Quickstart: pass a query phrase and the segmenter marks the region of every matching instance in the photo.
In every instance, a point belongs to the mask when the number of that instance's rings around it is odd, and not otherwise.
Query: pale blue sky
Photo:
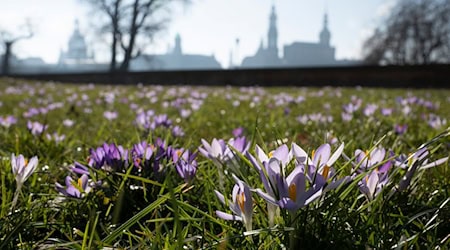
[[[240,61],[244,57],[255,53],[262,39],[266,42],[271,5],[275,4],[278,17],[279,48],[295,41],[317,41],[319,32],[322,28],[324,10],[328,11],[332,45],[336,47],[336,55],[338,59],[360,57],[361,42],[367,37],[394,4],[396,0],[238,0],[192,0],[192,4],[184,7],[180,6],[172,11],[172,20],[168,25],[168,29],[158,34],[153,44],[147,45],[147,53],[163,53],[167,51],[168,45],[172,46],[176,33],[180,33],[182,40],[182,45],[184,53],[214,54],[223,67],[228,67],[230,51],[234,50],[234,61]],[[96,40],[96,35],[94,31],[89,29],[93,21],[88,19],[89,7],[80,0],[2,0],[0,7],[0,28],[14,31],[26,18],[30,18],[35,27],[35,36],[31,39],[19,43],[14,47],[16,55],[23,57],[40,56],[47,62],[52,63],[57,61],[60,49],[66,49],[68,40],[73,30],[75,18],[80,20],[80,28],[95,51],[97,61],[107,61],[107,47],[102,41]],[[240,41],[239,48],[234,44],[237,37]]]

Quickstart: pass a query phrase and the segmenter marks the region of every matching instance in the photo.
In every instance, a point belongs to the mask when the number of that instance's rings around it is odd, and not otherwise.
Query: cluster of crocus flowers
[[[343,182],[335,180],[335,171],[331,166],[340,156],[344,146],[340,146],[332,156],[331,153],[331,147],[328,143],[320,146],[317,151],[313,151],[312,160],[302,148],[293,143],[290,151],[284,143],[274,151],[266,155],[258,145],[256,151],[257,159],[248,154],[249,159],[259,172],[266,192],[264,192],[260,189],[257,189],[257,193],[263,198],[272,204],[291,211],[295,211],[307,205],[317,199],[322,193],[327,185],[334,188]],[[289,164],[293,164],[293,170],[287,175],[286,170]]]
[[[114,143],[109,144],[105,142],[102,146],[95,149],[90,149],[90,155],[88,165],[97,169],[113,170],[118,171],[124,170],[128,165],[128,150],[124,149],[123,146],[114,144]]]
[[[251,189],[266,201],[269,219],[269,225],[273,227],[275,217],[279,208],[290,212],[294,212],[306,206],[319,198],[325,190],[334,188],[343,183],[350,180],[350,177],[337,179],[336,172],[332,166],[341,155],[344,147],[343,143],[332,155],[331,152],[331,147],[328,143],[321,146],[315,151],[313,151],[311,157],[300,147],[297,144],[293,143],[290,150],[284,143],[271,152],[267,153],[260,147],[256,144],[254,156],[246,150],[245,156],[257,171],[264,189],[256,188]],[[242,220],[245,224],[250,217],[251,209],[244,209],[243,202],[238,197],[246,197],[244,201],[249,201],[251,197],[250,189],[248,185],[233,175],[236,182],[235,188],[233,190],[233,204],[229,206],[234,215],[225,214],[222,212],[217,212],[218,216],[224,219],[231,220]],[[218,151],[213,150],[214,146],[211,145],[210,154],[223,151],[218,142],[213,140],[213,144],[217,144]],[[224,205],[223,195],[222,195],[216,191],[216,194]],[[242,215],[247,216],[244,220]],[[246,227],[248,231],[248,225]]]
[[[76,161],[70,168],[71,174],[66,177],[64,186],[58,183],[55,184],[57,191],[62,194],[70,197],[81,198],[93,188],[97,185],[90,178],[90,174],[89,167],[97,171],[120,172],[125,172],[131,167],[132,173],[143,177],[157,177],[166,170],[169,165],[173,165],[175,170],[186,183],[190,183],[194,178],[197,171],[197,163],[195,159],[197,154],[182,148],[179,149],[172,146],[168,146],[163,140],[157,139],[154,144],[148,143],[144,141],[133,145],[131,149],[127,149],[120,145],[104,143],[102,146],[90,149],[90,154],[86,166]]]

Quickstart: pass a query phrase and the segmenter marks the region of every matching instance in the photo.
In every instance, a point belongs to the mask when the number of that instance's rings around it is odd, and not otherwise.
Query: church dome
[[[80,33],[78,21],[75,21],[75,29],[73,33],[70,38],[68,46],[67,57],[71,59],[78,59],[76,60],[84,59],[88,58],[87,51],[87,47],[84,36]]]

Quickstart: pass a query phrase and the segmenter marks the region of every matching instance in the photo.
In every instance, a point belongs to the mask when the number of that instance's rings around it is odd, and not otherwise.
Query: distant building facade
[[[222,69],[220,64],[213,55],[210,56],[194,54],[184,54],[182,50],[181,42],[181,38],[179,34],[175,37],[175,44],[172,50],[167,52],[166,54],[154,55],[142,55],[132,60],[130,66],[130,70],[135,71],[160,70],[184,70],[207,69]]]
[[[241,65],[242,68],[280,67],[292,67],[315,66],[328,66],[351,65],[356,65],[360,63],[359,61],[347,60],[335,60],[335,48],[331,44],[331,33],[328,28],[328,17],[326,13],[324,16],[323,23],[323,27],[319,35],[319,42],[295,42],[288,45],[284,45],[283,50],[283,57],[279,57],[278,52],[278,47],[277,43],[278,33],[276,23],[277,16],[273,5],[272,8],[269,20],[268,41],[266,48],[262,40],[261,43],[255,55],[244,58]]]

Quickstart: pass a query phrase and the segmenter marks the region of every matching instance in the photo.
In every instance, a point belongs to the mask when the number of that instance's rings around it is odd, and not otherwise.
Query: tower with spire
[[[180,34],[177,34],[175,38],[175,45],[173,50],[173,54],[176,55],[177,55],[181,56],[182,54],[181,42],[181,38]]]
[[[331,34],[328,28],[328,16],[326,12],[325,11],[323,22],[323,27],[322,31],[321,31],[319,36],[320,44],[321,44],[328,47],[330,46],[330,42]]]
[[[275,52],[276,54],[278,53],[278,49],[277,44],[278,34],[276,22],[277,22],[277,17],[274,4],[272,7],[270,17],[268,35],[268,50]]]
[[[276,10],[273,4],[271,10],[269,17],[269,26],[267,36],[267,43],[265,47],[264,42],[261,38],[260,45],[255,55],[250,57],[246,57],[242,62],[242,67],[282,67],[282,62],[278,54],[278,38],[277,21],[277,17]]]

